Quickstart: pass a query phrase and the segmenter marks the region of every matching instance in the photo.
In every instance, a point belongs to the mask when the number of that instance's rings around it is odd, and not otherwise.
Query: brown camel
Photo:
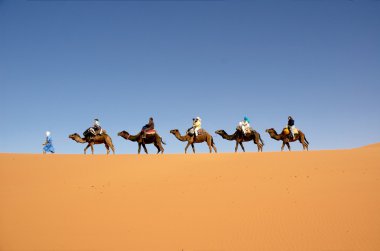
[[[234,140],[236,141],[235,152],[237,152],[238,148],[239,144],[240,145],[244,153],[245,149],[243,145],[243,142],[247,142],[252,140],[257,146],[258,148],[258,152],[262,151],[264,144],[264,143],[259,133],[255,131],[250,131],[252,132],[245,134],[247,135],[241,135],[242,133],[236,130],[234,134],[230,135],[228,134],[223,130],[218,130],[214,132],[219,135],[224,139],[231,141]]]
[[[118,133],[118,136],[120,136],[127,140],[133,141],[138,143],[138,154],[140,154],[141,150],[141,146],[142,146],[146,154],[148,154],[147,148],[146,148],[145,144],[152,144],[152,142],[157,149],[157,154],[161,152],[162,155],[164,153],[164,149],[162,145],[162,144],[166,144],[162,139],[157,133],[153,134],[147,134],[145,139],[142,138],[142,133],[140,132],[139,134],[135,135],[130,135],[127,131],[123,131]]]
[[[207,142],[209,149],[210,153],[212,153],[212,149],[214,149],[215,153],[217,153],[217,149],[213,140],[213,137],[204,130],[202,130],[202,133],[195,137],[187,134],[184,136],[181,135],[178,129],[174,129],[169,132],[174,135],[178,140],[182,141],[186,141],[188,142],[185,148],[185,155],[187,152],[187,150],[190,145],[192,146],[193,153],[195,153],[194,143],[200,143]]]
[[[87,137],[85,138],[80,137],[80,135],[76,133],[69,135],[69,139],[70,138],[79,143],[88,143],[88,144],[84,150],[84,154],[86,154],[86,150],[90,147],[91,147],[91,151],[93,155],[94,154],[94,150],[93,145],[96,144],[105,144],[105,146],[107,150],[107,154],[109,154],[110,150],[108,149],[111,148],[113,152],[114,155],[115,153],[115,151],[114,146],[110,137],[110,136],[104,133],[100,135],[97,135],[92,138]]]
[[[303,132],[299,130],[298,129],[298,134],[295,134],[293,138],[291,139],[290,140],[287,134],[285,134],[284,130],[280,133],[282,134],[277,134],[276,130],[272,128],[268,129],[267,128],[266,132],[269,133],[270,137],[278,141],[279,140],[281,140],[283,143],[281,149],[283,152],[285,144],[288,148],[290,152],[291,151],[290,144],[288,143],[298,141],[303,145],[303,150],[307,150],[308,152],[308,147],[309,143],[306,138]]]

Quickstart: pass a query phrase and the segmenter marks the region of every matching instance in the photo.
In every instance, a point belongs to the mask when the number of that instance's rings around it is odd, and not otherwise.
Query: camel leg
[[[94,143],[90,144],[92,154],[94,154],[94,149],[93,144]]]
[[[303,146],[303,150],[305,150],[305,144],[304,140],[300,137],[298,140],[302,145]]]
[[[194,144],[193,142],[191,145],[193,152],[194,153],[195,153],[195,149]]]
[[[195,147],[193,142],[191,145],[194,155],[195,153]]]
[[[107,144],[110,149],[111,147],[111,149],[113,153],[114,154],[115,154],[115,150],[114,146],[112,142],[113,141],[109,139],[111,138],[106,138],[106,144]],[[109,149],[108,152],[109,154]]]
[[[86,154],[87,149],[91,146],[90,145],[89,143],[85,148],[84,150],[84,154]]]
[[[215,145],[216,144],[212,144],[213,150],[214,148],[215,153],[217,153],[217,149]]]
[[[106,154],[108,155],[110,151],[109,148],[110,147],[106,144],[105,143],[106,150],[107,148],[107,153]]]
[[[285,146],[285,142],[283,142],[281,149],[281,151],[283,151]]]
[[[291,150],[290,145],[288,141],[286,144],[289,150],[290,152]]]
[[[303,146],[303,150],[307,150],[308,152],[308,146],[306,142],[305,141],[305,137],[303,136],[304,137],[299,137],[299,141],[302,145]]]
[[[244,147],[241,141],[240,143],[239,143],[243,151],[244,153],[245,151]]]
[[[238,144],[239,144],[237,140],[236,141],[235,150],[235,154],[237,152],[238,148]]]
[[[161,143],[159,142],[154,144],[158,150],[157,154],[161,152],[162,155],[164,151],[164,148],[163,148]]]
[[[212,150],[211,143],[212,142],[208,143],[209,151],[209,153],[212,153]]]
[[[263,149],[263,145],[259,142],[257,143],[258,151],[259,153],[261,151],[262,153]]]
[[[301,143],[303,144],[303,150],[309,151],[308,150],[308,146],[306,142]]]
[[[160,148],[161,154],[165,153],[164,152],[164,149],[161,143],[158,144],[158,145]]]
[[[187,150],[190,145],[190,143],[188,142],[185,148],[185,155],[187,152]]]
[[[156,140],[155,138],[154,144],[158,151],[157,153],[158,155],[161,151],[161,154],[163,154],[164,150],[162,146],[162,138],[157,135],[156,136]]]
[[[254,139],[253,143],[257,145],[258,151],[259,153],[261,149],[261,145],[258,141],[257,143]]]
[[[140,154],[141,150],[141,143],[138,143],[138,154]]]
[[[207,139],[207,144],[209,148],[209,152],[212,153],[212,139],[210,138]]]
[[[145,144],[142,144],[144,150],[147,155],[148,153],[147,149],[145,145]]]
[[[253,143],[257,145],[258,151],[259,153],[261,149],[262,152],[262,146],[258,138],[258,137],[255,136],[255,140],[254,138]]]
[[[160,150],[159,146],[157,145],[159,144],[154,143],[154,145],[157,149],[157,154],[159,154]]]

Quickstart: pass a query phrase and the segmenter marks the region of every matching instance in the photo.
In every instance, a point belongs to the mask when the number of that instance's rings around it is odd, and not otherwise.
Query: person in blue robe
[[[44,146],[43,149],[43,153],[45,154],[48,153],[46,152],[55,153],[55,151],[54,147],[52,143],[52,139],[51,134],[48,130],[46,133],[46,140],[44,144],[42,145]]]

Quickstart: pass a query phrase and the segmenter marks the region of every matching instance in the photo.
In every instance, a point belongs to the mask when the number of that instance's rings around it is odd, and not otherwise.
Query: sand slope
[[[291,250],[380,250],[380,150],[378,146],[351,150],[271,153],[172,155],[118,155],[114,156],[52,155],[30,155],[0,154],[0,250],[107,250],[154,251]]]

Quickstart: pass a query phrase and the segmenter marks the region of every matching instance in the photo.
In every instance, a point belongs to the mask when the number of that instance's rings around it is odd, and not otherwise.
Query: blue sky
[[[81,153],[85,146],[69,140],[67,136],[74,132],[81,133],[92,124],[93,118],[99,118],[103,127],[109,131],[118,153],[136,153],[137,145],[115,136],[121,130],[137,133],[150,116],[154,116],[157,129],[167,143],[166,153],[182,153],[185,144],[176,140],[168,131],[175,128],[185,131],[191,124],[191,119],[197,115],[203,118],[203,127],[214,135],[214,130],[223,129],[231,133],[244,115],[249,116],[255,129],[259,131],[266,144],[263,151],[278,151],[282,143],[270,139],[264,129],[273,127],[279,130],[286,124],[288,114],[294,116],[297,127],[304,131],[313,149],[351,148],[380,141],[380,28],[380,1],[309,0],[205,1],[44,1],[0,0],[0,83],[1,87],[0,112],[2,137],[0,141],[0,152],[17,152],[40,153],[45,130],[51,130],[57,153]],[[222,140],[217,134],[214,141],[221,152],[233,151],[235,143]],[[198,152],[207,152],[207,145],[196,145]],[[245,150],[256,151],[256,146],[249,142]],[[96,146],[95,153],[105,153],[104,146]],[[294,149],[301,150],[301,145],[293,144]],[[155,152],[154,146],[148,146],[149,152]]]

